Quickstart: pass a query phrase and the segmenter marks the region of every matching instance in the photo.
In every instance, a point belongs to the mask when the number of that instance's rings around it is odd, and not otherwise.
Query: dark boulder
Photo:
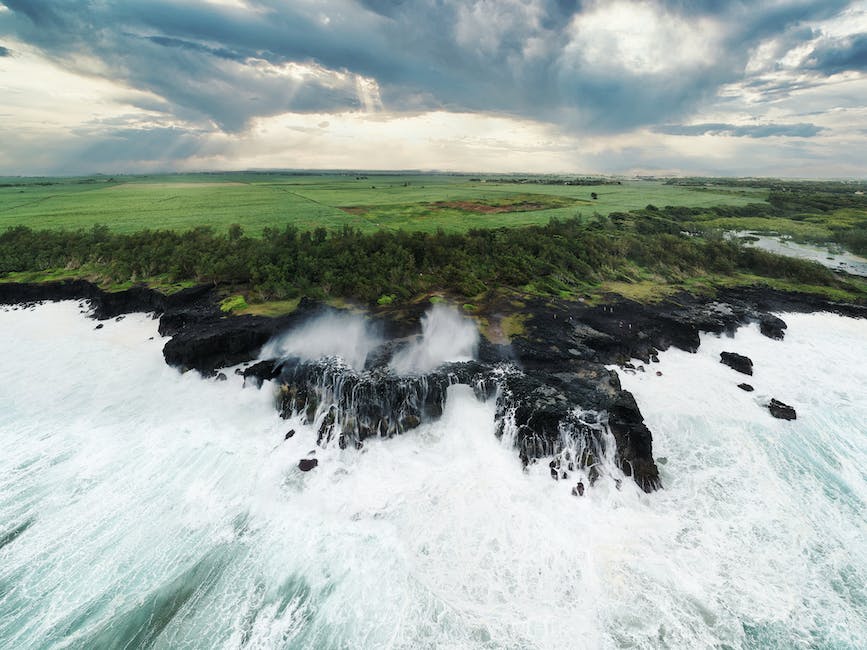
[[[300,460],[298,464],[298,468],[303,472],[307,472],[315,468],[318,464],[318,459],[314,458],[306,458]]]
[[[795,420],[797,416],[794,408],[775,399],[772,399],[768,405],[769,410],[772,416],[779,419],[790,420]]]
[[[787,327],[787,324],[780,318],[768,313],[763,313],[759,315],[760,332],[765,336],[776,340],[782,340],[784,337],[784,331]]]
[[[721,359],[721,363],[728,366],[738,372],[748,375],[753,375],[753,363],[751,359],[743,355],[731,352],[721,352],[720,355]]]
[[[284,441],[288,440],[294,436],[296,432],[295,429],[290,429],[285,435],[284,437]]]
[[[738,386],[741,390],[748,392],[750,392],[754,391],[754,387],[751,385],[747,383],[742,383],[738,384]]]

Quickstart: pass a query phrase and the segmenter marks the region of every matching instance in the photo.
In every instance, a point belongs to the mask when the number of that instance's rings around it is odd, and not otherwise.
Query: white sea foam
[[[421,336],[396,355],[391,362],[392,369],[399,374],[421,374],[426,373],[447,362],[467,361],[473,359],[477,350],[479,339],[479,333],[473,321],[461,315],[455,307],[437,302],[422,318],[421,324],[422,330]]]
[[[235,374],[220,383],[165,367],[155,320],[133,315],[98,330],[70,303],[0,313],[0,354],[4,360],[0,408],[0,544],[0,648],[124,647],[192,648],[375,647],[527,648],[866,647],[867,521],[867,430],[867,323],[823,315],[785,317],[790,325],[785,342],[770,341],[748,327],[732,339],[704,336],[697,356],[670,350],[647,372],[622,377],[637,397],[654,435],[666,490],[646,496],[627,480],[619,491],[608,477],[576,499],[567,483],[550,480],[546,462],[523,471],[516,453],[494,437],[493,404],[478,403],[464,387],[452,387],[443,419],[392,439],[369,441],[363,450],[316,449],[314,428],[278,419],[269,386],[244,389]],[[755,360],[754,395],[735,387],[744,378],[717,362],[722,348],[747,354]],[[759,403],[770,394],[798,408],[796,422],[775,421]],[[314,449],[320,466],[304,475],[296,462]],[[284,443],[283,435],[290,426],[298,433]]]

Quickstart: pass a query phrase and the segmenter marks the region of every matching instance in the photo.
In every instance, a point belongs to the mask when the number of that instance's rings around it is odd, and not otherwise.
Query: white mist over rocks
[[[316,428],[277,417],[271,386],[245,388],[234,372],[222,383],[165,367],[155,320],[136,314],[97,330],[73,302],[0,312],[0,356],[3,360],[0,416],[0,647],[17,648],[553,648],[861,648],[867,646],[867,430],[867,323],[827,315],[789,316],[786,341],[773,341],[746,327],[732,339],[704,335],[698,355],[667,351],[644,373],[621,376],[626,387],[634,391],[653,434],[665,489],[647,496],[626,479],[619,490],[607,476],[581,498],[570,496],[571,482],[551,480],[544,460],[523,471],[515,450],[495,437],[494,404],[478,402],[467,387],[451,387],[443,418],[395,438],[368,440],[363,449],[316,448]],[[719,363],[719,350],[738,351],[754,359],[753,395],[737,389],[743,377]],[[775,421],[759,403],[772,395],[798,408],[795,422]],[[296,463],[314,449],[319,466],[301,474]]]
[[[472,320],[460,314],[456,308],[442,303],[437,303],[421,318],[421,336],[395,355],[390,364],[391,368],[398,374],[426,374],[444,363],[466,361],[472,360],[476,356],[479,340],[478,329]]]
[[[261,357],[265,359],[274,358],[297,357],[309,361],[315,360],[325,357],[338,357],[355,370],[362,370],[369,353],[382,343],[382,338],[373,332],[368,321],[363,315],[356,314],[325,313],[310,320],[298,327],[269,341],[262,349]]]

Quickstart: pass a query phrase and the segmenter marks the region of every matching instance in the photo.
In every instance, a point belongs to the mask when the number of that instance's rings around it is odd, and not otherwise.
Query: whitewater
[[[278,417],[273,386],[249,387],[230,369],[224,382],[166,367],[156,319],[136,313],[97,329],[75,301],[0,311],[0,648],[864,648],[867,640],[867,322],[826,314],[782,314],[789,326],[783,342],[761,336],[756,326],[742,327],[734,337],[703,335],[697,355],[669,349],[643,372],[620,371],[624,388],[633,392],[652,432],[664,490],[647,495],[612,469],[581,497],[571,496],[571,483],[551,480],[546,461],[524,468],[508,440],[495,437],[494,404],[477,401],[468,387],[451,387],[443,417],[390,440],[367,440],[363,449],[317,448],[314,428]],[[723,349],[751,356],[755,375],[748,379],[718,362]],[[797,421],[774,420],[762,404],[772,396],[797,408]],[[296,463],[313,452],[320,464],[303,474]],[[354,329],[341,338],[344,344],[364,338]],[[753,394],[736,388],[745,379],[757,388]],[[292,334],[274,345],[292,350]]]

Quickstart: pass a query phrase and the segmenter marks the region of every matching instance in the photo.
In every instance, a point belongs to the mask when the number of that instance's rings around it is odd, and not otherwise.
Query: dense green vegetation
[[[36,229],[58,228],[73,229],[103,224],[115,232],[132,233],[147,229],[186,230],[206,225],[222,232],[235,222],[241,224],[250,236],[259,236],[265,229],[292,225],[303,231],[323,227],[336,231],[348,226],[368,233],[381,229],[397,230],[462,232],[474,228],[546,224],[550,218],[563,219],[637,209],[649,204],[700,207],[764,202],[768,192],[760,188],[722,188],[717,191],[667,185],[653,181],[626,181],[619,185],[584,186],[522,183],[511,177],[472,178],[468,176],[440,174],[323,174],[245,172],[149,176],[65,178],[0,178],[0,230],[21,224]],[[506,212],[484,212],[458,202],[511,206]]]
[[[679,285],[701,278],[734,278],[747,274],[801,285],[822,287],[856,297],[861,290],[817,264],[777,256],[721,238],[702,238],[667,232],[668,220],[648,221],[631,214],[634,224],[615,218],[599,217],[587,223],[577,219],[521,228],[479,229],[465,233],[379,232],[367,234],[348,227],[333,233],[321,227],[311,232],[288,226],[282,229],[266,229],[261,238],[247,237],[238,224],[221,234],[205,227],[182,232],[163,230],[119,235],[102,226],[76,231],[34,231],[19,225],[0,234],[0,275],[64,268],[75,275],[94,275],[109,283],[126,283],[158,277],[171,282],[211,282],[246,291],[248,298],[256,301],[292,299],[299,296],[340,297],[381,304],[408,299],[426,292],[443,291],[467,298],[467,304],[476,304],[471,298],[506,289],[526,294],[571,297],[585,296],[608,281],[634,283],[653,278],[657,284]],[[227,311],[246,306],[237,298],[225,303]]]

